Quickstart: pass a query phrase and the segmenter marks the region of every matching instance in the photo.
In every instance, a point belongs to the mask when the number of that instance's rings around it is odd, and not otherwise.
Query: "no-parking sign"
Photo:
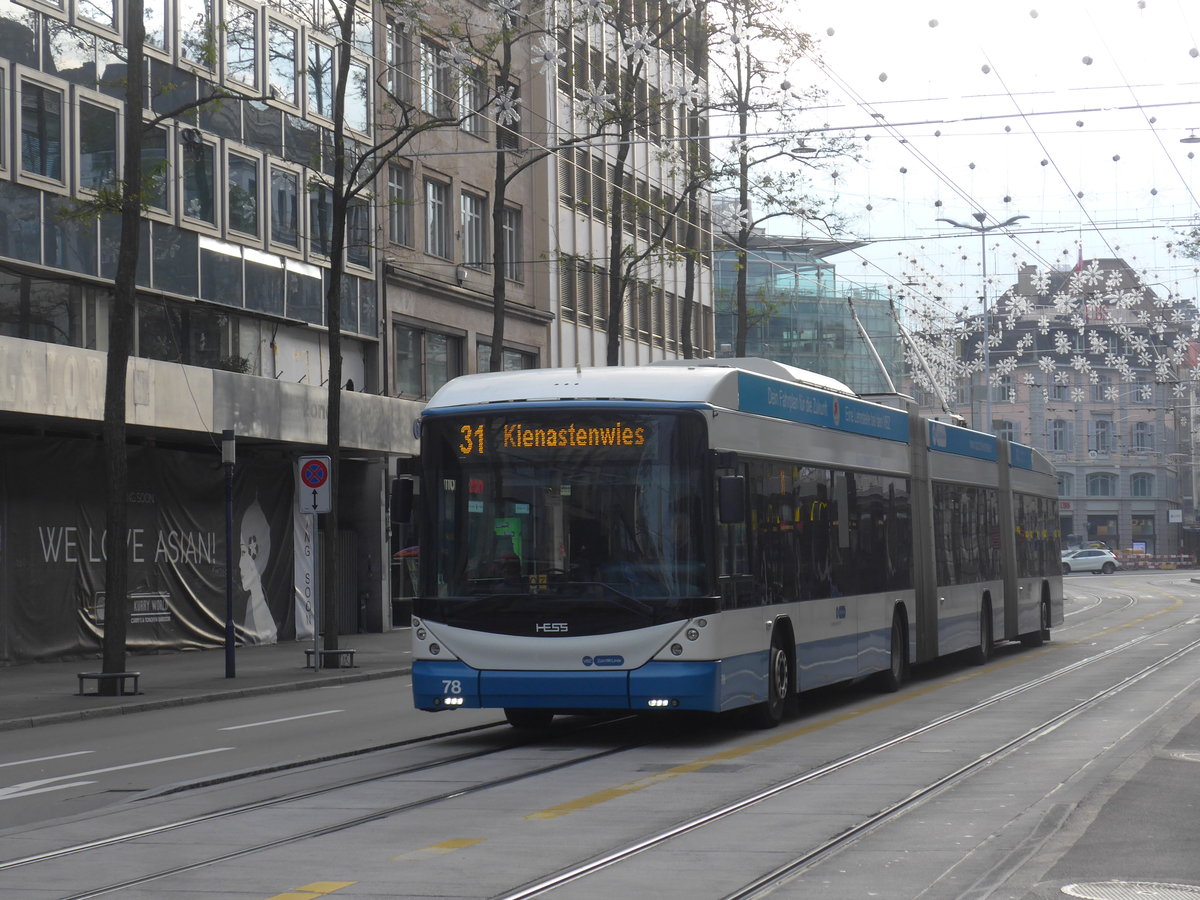
[[[299,506],[302,512],[312,514],[331,513],[331,491],[330,456],[305,456],[298,459],[298,476],[297,493]]]

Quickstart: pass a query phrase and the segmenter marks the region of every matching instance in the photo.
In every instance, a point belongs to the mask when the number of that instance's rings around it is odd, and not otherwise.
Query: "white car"
[[[1121,567],[1120,562],[1109,549],[1086,548],[1063,553],[1061,559],[1063,575],[1073,572],[1100,572],[1104,574],[1111,574]]]

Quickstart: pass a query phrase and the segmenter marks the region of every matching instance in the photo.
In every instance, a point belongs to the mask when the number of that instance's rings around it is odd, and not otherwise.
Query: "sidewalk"
[[[234,678],[225,678],[225,650],[221,648],[127,656],[126,670],[140,673],[139,695],[115,697],[79,696],[77,673],[101,671],[100,658],[48,663],[32,663],[0,668],[0,731],[144,710],[398,676],[410,672],[410,640],[407,628],[388,632],[339,636],[339,648],[355,650],[354,668],[313,670],[305,667],[305,649],[312,649],[312,641],[282,642],[273,645],[237,647]],[[94,681],[86,689],[95,690]]]

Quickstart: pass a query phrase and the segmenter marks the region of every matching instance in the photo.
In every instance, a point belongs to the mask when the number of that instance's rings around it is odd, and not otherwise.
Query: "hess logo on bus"
[[[537,623],[535,626],[535,632],[540,633],[567,633],[569,629],[568,623],[558,622],[552,622],[550,623]]]

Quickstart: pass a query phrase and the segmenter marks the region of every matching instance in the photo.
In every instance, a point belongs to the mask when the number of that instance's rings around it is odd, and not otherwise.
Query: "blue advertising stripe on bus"
[[[948,424],[943,422],[928,421],[930,450],[977,458],[993,462],[997,460],[997,439],[993,436]]]
[[[738,379],[739,407],[742,411],[802,423],[834,428],[843,431],[907,443],[908,439],[908,419],[903,412],[853,399],[742,372]]]
[[[1033,464],[1033,450],[1029,447],[1018,444],[1010,444],[1010,464],[1014,467],[1032,471],[1034,467]]]

